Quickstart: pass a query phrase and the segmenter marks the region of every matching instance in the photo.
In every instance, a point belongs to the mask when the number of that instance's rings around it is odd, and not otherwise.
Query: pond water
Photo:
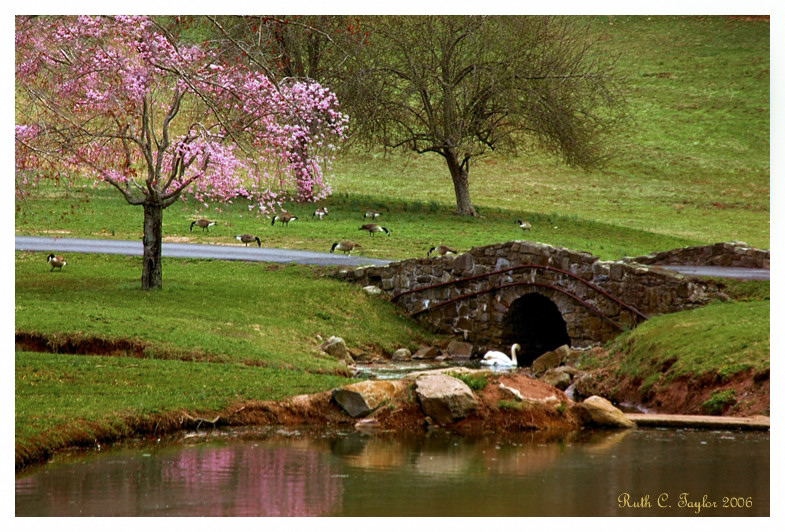
[[[753,432],[646,429],[623,431],[584,431],[558,435],[535,432],[510,435],[461,436],[440,431],[414,435],[371,434],[352,431],[313,431],[271,427],[188,433],[166,441],[142,442],[67,455],[15,477],[15,516],[531,516],[769,516],[770,448],[768,432]]]

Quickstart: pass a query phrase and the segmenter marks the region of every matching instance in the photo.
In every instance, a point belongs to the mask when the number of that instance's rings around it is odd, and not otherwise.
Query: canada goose
[[[246,248],[250,242],[251,243],[255,241],[257,242],[259,247],[261,247],[261,243],[259,237],[249,234],[241,234],[243,235],[239,235],[235,236],[236,239],[246,244]]]
[[[531,224],[528,222],[524,222],[520,220],[516,220],[516,222],[523,231],[531,230]]]
[[[364,213],[363,219],[369,218],[374,219],[380,216],[382,214],[375,210],[369,210]]]
[[[190,226],[190,231],[192,231],[195,224],[196,225],[204,230],[202,231],[207,230],[209,233],[209,227],[215,225],[216,223],[217,222],[206,220],[208,219],[198,219],[200,220],[193,221]]]
[[[456,254],[456,251],[444,245],[441,245],[430,248],[426,256],[431,256],[431,253],[435,252],[442,256],[448,254]]]
[[[518,366],[516,353],[520,348],[519,344],[516,343],[511,346],[511,355],[509,356],[502,352],[498,351],[487,351],[480,363],[484,365],[499,366]]]
[[[390,232],[386,228],[381,226],[377,224],[363,224],[358,230],[368,231],[372,235],[377,232],[383,232],[390,236]]]
[[[277,220],[283,225],[288,226],[289,221],[297,220],[297,217],[287,212],[282,213],[277,215],[273,217],[271,225],[274,225]]]
[[[62,271],[62,267],[67,264],[63,256],[51,254],[47,257],[47,261],[51,266],[50,273],[55,268],[59,268],[60,271]]]
[[[312,215],[312,220],[314,217],[318,217],[321,220],[324,216],[328,215],[328,210],[326,207],[322,207],[315,210]]]
[[[339,243],[337,242],[332,245],[330,253],[332,253],[336,250],[343,251],[346,255],[356,248],[360,248],[363,247],[359,244],[351,241],[342,241]]]

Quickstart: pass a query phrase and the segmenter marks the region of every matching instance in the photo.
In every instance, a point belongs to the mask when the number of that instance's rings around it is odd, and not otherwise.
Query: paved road
[[[654,266],[656,267],[678,272],[686,275],[711,276],[744,280],[770,280],[770,270],[745,268],[710,266]]]
[[[320,265],[332,265],[356,267],[363,265],[385,265],[392,261],[358,256],[345,255],[341,253],[328,253],[244,246],[170,243],[164,242],[162,248],[162,254],[166,257],[213,259]],[[119,254],[137,256],[143,256],[143,247],[141,241],[88,239],[15,236],[15,249],[27,251],[48,251],[58,253],[78,252],[86,253]]]
[[[218,245],[175,243],[163,243],[162,253],[165,257],[196,258],[305,264],[320,265],[333,265],[355,267],[363,265],[385,265],[394,261],[360,256],[348,256],[341,253],[314,252],[271,248],[248,247],[232,245]],[[141,241],[15,236],[16,250],[33,251],[48,251],[60,253],[75,252],[132,255],[140,256],[144,253]],[[689,275],[712,276],[741,279],[770,280],[770,270],[705,266],[658,266],[658,267]]]

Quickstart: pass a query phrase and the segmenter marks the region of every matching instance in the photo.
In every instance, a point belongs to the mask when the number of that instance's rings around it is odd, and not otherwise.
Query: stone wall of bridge
[[[380,267],[366,267],[338,272],[339,278],[366,286],[376,286],[408,313],[427,323],[431,329],[441,333],[462,335],[477,346],[502,348],[516,342],[523,346],[523,359],[532,359],[544,352],[566,343],[574,347],[583,347],[607,341],[624,330],[634,327],[649,316],[698,307],[715,298],[725,297],[716,285],[636,263],[621,261],[603,261],[588,253],[527,241],[512,241],[472,249],[459,255],[405,260]]]
[[[764,250],[751,247],[744,242],[722,242],[705,246],[693,246],[666,251],[652,253],[645,256],[621,259],[627,262],[634,262],[650,265],[681,265],[704,266],[716,266],[745,268],[770,269],[770,250]]]

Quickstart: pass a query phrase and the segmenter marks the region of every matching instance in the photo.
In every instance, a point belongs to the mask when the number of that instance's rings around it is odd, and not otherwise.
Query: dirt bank
[[[669,414],[690,415],[754,416],[759,415],[770,416],[770,388],[769,369],[759,372],[749,369],[730,375],[723,376],[715,372],[709,372],[697,375],[687,374],[669,378],[666,372],[659,381],[647,386],[641,380],[617,375],[615,368],[609,367],[593,371],[576,386],[578,398],[593,395],[600,395],[607,398],[616,404],[634,405],[646,411]]]

